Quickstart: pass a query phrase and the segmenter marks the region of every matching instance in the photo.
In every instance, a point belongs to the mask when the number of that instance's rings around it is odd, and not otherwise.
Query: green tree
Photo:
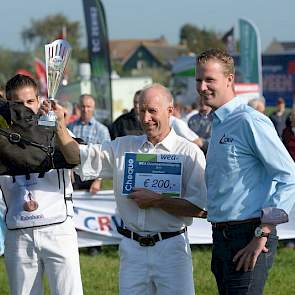
[[[61,14],[57,14],[55,15],[50,15],[42,19],[36,20],[32,18],[30,26],[24,29],[21,34],[25,45],[32,50],[35,51],[41,48],[43,49],[45,44],[49,43],[61,36],[63,28],[67,29],[66,30],[66,37],[67,41],[72,45],[73,50],[72,54],[74,58],[79,60],[80,56],[83,56],[83,60],[85,57],[85,53],[81,48],[80,44],[81,32],[81,26],[79,21],[71,21],[65,16]]]
[[[21,69],[25,69],[31,71],[32,71],[31,58],[30,54],[29,53],[13,51],[8,49],[0,48],[0,82],[1,84],[5,84],[8,79],[15,75],[17,70]]]
[[[188,49],[192,52],[197,54],[208,48],[219,48],[224,49],[224,45],[220,38],[219,34],[213,31],[204,29],[201,29],[196,26],[190,24],[186,24],[181,27],[180,32],[180,44],[182,44],[186,45]]]

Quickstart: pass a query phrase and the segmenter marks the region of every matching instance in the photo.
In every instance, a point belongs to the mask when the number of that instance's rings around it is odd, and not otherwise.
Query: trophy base
[[[47,115],[43,115],[39,118],[38,123],[38,125],[45,126],[54,127],[56,124],[56,118],[54,112],[50,111],[49,112]]]
[[[56,126],[56,122],[54,121],[39,120],[38,123],[38,125],[43,126],[54,127]]]

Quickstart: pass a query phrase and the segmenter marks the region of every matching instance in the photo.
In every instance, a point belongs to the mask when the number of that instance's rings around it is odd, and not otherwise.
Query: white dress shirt
[[[117,209],[125,224],[130,230],[140,233],[154,232],[173,231],[180,230],[183,226],[192,224],[192,218],[172,215],[159,208],[140,209],[135,202],[122,194],[124,166],[125,152],[161,154],[175,154],[184,155],[181,197],[203,209],[206,207],[206,188],[204,180],[205,158],[203,152],[196,145],[177,135],[172,128],[170,132],[163,141],[155,145],[149,142],[146,135],[138,136],[128,136],[116,138],[114,141],[101,144],[80,145],[80,153],[81,165],[74,169],[84,180],[99,177],[113,177],[113,186],[117,205]]]

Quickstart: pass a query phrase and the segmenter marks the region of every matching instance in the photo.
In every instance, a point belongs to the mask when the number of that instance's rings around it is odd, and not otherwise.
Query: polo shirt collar
[[[79,123],[82,125],[91,125],[95,124],[95,119],[93,116],[90,121],[87,123],[82,123],[81,119],[79,119]]]
[[[214,113],[214,117],[218,119],[221,122],[223,122],[236,108],[242,104],[246,104],[245,103],[242,98],[239,97],[235,97],[228,102],[217,109]]]

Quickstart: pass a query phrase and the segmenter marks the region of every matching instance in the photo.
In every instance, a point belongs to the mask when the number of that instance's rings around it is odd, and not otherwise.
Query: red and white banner
[[[258,95],[259,95],[259,85],[255,83],[235,83],[234,86],[235,93],[238,95],[238,94],[249,93],[254,93]]]
[[[234,87],[235,94],[243,99],[245,103],[248,103],[250,100],[261,97],[260,96],[260,89],[258,84],[256,83],[236,83],[235,82]]]

